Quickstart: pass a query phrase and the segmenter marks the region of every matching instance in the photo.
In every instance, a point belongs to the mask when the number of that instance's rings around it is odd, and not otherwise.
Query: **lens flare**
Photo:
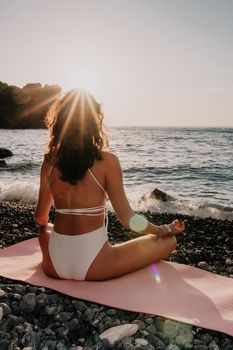
[[[133,214],[129,221],[129,225],[130,229],[134,231],[139,233],[143,231],[147,228],[148,224],[148,222],[146,218],[143,215]]]
[[[153,273],[155,281],[158,283],[159,283],[161,282],[161,278],[159,273],[157,263],[156,265],[155,263],[151,265],[151,269]]]

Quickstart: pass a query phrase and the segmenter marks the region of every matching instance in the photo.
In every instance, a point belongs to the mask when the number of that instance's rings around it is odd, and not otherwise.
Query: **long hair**
[[[45,118],[45,123],[50,132],[50,138],[45,156],[46,160],[51,162],[58,167],[60,174],[60,179],[74,185],[83,178],[86,171],[93,165],[94,161],[102,159],[101,152],[108,144],[108,138],[103,126],[103,115],[100,104],[96,102],[93,96],[83,90],[70,90],[63,98],[59,99],[52,104]]]

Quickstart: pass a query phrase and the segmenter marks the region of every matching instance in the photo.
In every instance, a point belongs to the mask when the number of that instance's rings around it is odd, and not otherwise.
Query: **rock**
[[[7,167],[7,164],[5,160],[0,160],[0,167],[5,168]]]
[[[135,338],[135,341],[136,345],[144,346],[148,345],[148,341],[146,339],[142,338]]]
[[[132,344],[134,339],[133,337],[129,337],[127,336],[123,338],[122,339],[121,343],[123,344],[128,343]]]
[[[146,324],[149,325],[153,324],[154,322],[153,318],[148,316],[146,316],[145,319]]]
[[[229,274],[233,274],[233,266],[231,266],[228,268],[228,272]]]
[[[214,340],[211,340],[209,344],[208,343],[209,350],[219,350],[219,347]]]
[[[13,154],[9,149],[3,148],[0,147],[0,159],[5,158],[11,156],[13,156]]]
[[[156,329],[154,325],[150,324],[146,329],[149,334],[155,334],[157,330]]]
[[[88,308],[87,308],[84,313],[83,316],[83,320],[88,322],[92,321],[95,315],[95,310]]]
[[[146,325],[145,322],[141,321],[143,320],[135,319],[137,320],[132,321],[132,324],[137,324],[139,328],[139,330],[145,330],[146,329]]]
[[[134,324],[124,324],[118,326],[112,327],[106,330],[102,333],[100,334],[100,338],[103,339],[108,339],[110,343],[110,344],[114,344],[114,342],[118,341],[125,337],[130,336],[137,332],[138,330],[138,325]]]
[[[130,343],[124,343],[123,345],[123,349],[126,350],[134,350],[134,346]]]
[[[2,308],[3,312],[3,316],[5,317],[12,313],[12,311],[10,307],[6,304],[4,303],[0,303],[0,308]]]
[[[186,327],[179,329],[178,335],[175,339],[177,344],[183,346],[184,346],[191,343],[193,339],[193,334],[189,327],[185,328]]]
[[[225,264],[228,266],[233,265],[233,260],[232,260],[228,258],[225,260]]]
[[[208,333],[207,332],[205,333],[200,335],[200,339],[204,345],[205,344],[208,345],[208,343],[212,340],[212,336]]]
[[[10,331],[16,326],[17,326],[18,322],[18,320],[17,316],[10,314],[7,318],[2,320],[1,325],[1,331],[5,332],[9,332]]]
[[[149,334],[146,338],[149,343],[149,344],[153,345],[156,349],[164,350],[166,346],[158,337],[152,334]]]
[[[180,323],[172,320],[165,320],[163,325],[163,329],[165,334],[168,338],[175,338],[178,334],[178,332],[180,328]]]
[[[157,331],[162,332],[163,332],[163,327],[164,319],[162,317],[158,316],[157,318],[156,316],[156,320],[155,323]]]
[[[165,192],[160,190],[156,188],[150,193],[149,198],[151,199],[155,199],[165,202],[170,201],[174,201],[177,199],[173,197]]]
[[[76,301],[72,301],[72,304],[77,311],[78,309],[81,313],[85,312],[86,308],[87,310],[87,307],[85,303],[81,301],[75,300]]]
[[[71,312],[61,312],[55,316],[55,320],[58,321],[62,322],[63,323],[71,320],[71,319],[73,315],[73,313]]]
[[[173,344],[169,344],[165,349],[166,350],[180,350],[180,347],[176,346],[178,345]]]
[[[0,301],[3,301],[5,299],[6,295],[6,294],[1,288],[0,291]]]
[[[99,333],[99,334],[103,333],[103,332],[105,328],[103,322],[100,321],[98,324],[97,328]]]
[[[31,314],[34,310],[36,305],[36,295],[33,293],[27,293],[27,294],[23,296],[22,301],[20,303],[20,307],[23,312]]]
[[[207,345],[201,344],[199,345],[195,345],[193,348],[193,350],[209,350]]]
[[[108,316],[112,316],[116,315],[117,311],[114,309],[108,309],[106,312],[106,313]]]
[[[58,350],[67,350],[67,348],[62,342],[58,342],[56,348]]]
[[[48,298],[46,294],[44,293],[42,293],[36,296],[37,305],[38,304],[43,305],[47,305],[48,303]]]
[[[198,261],[198,267],[201,269],[208,271],[210,271],[210,268],[208,264],[206,264],[208,263],[204,261],[200,261],[199,263]]]

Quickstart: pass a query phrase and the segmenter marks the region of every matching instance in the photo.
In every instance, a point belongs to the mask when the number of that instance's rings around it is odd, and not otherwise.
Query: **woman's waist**
[[[67,214],[65,218],[59,217],[56,213],[56,215],[53,228],[54,231],[61,234],[71,236],[82,235],[99,230],[103,229],[102,228],[106,230],[104,219],[104,216],[97,217],[89,219],[90,220],[83,218],[69,218]]]
[[[105,217],[103,213],[103,215],[90,217],[84,216],[62,215],[63,214],[56,213],[55,217],[54,226],[54,231],[59,232],[70,235],[84,234],[91,231],[95,230],[105,225]]]

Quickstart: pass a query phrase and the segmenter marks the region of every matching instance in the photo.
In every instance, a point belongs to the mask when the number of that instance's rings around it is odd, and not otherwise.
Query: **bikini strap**
[[[51,173],[51,172],[54,166],[54,163],[53,163],[49,171],[48,176],[49,178]]]
[[[102,189],[106,196],[107,196],[105,189],[104,189],[100,183],[96,178],[90,169],[88,167],[88,170],[94,180],[101,189]]]

